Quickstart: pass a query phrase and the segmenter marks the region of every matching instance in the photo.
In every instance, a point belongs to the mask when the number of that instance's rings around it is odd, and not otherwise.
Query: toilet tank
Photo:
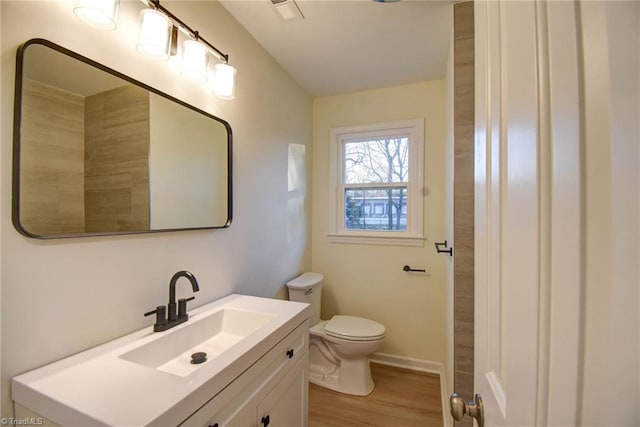
[[[311,305],[311,310],[310,325],[312,326],[320,321],[321,301],[321,294],[323,279],[323,275],[321,274],[309,272],[306,272],[286,283],[288,288],[289,298],[290,301],[301,302],[307,303]]]

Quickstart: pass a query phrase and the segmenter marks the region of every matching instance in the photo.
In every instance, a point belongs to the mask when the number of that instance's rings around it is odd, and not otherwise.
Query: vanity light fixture
[[[236,69],[233,67],[225,63],[220,63],[215,65],[214,70],[214,94],[223,99],[235,99],[235,87]]]
[[[114,30],[117,26],[116,21],[119,5],[119,0],[75,0],[73,10],[75,15],[90,25],[100,29],[109,30]]]
[[[178,32],[183,33],[187,38],[183,43],[181,49],[182,62],[180,74],[186,78],[203,82],[213,80],[214,95],[224,99],[235,99],[236,75],[238,71],[227,62],[229,57],[203,38],[198,33],[160,4],[160,0],[141,0],[148,8],[141,11],[139,15],[139,33],[136,47],[138,51],[154,58],[166,60],[177,54]],[[74,13],[81,18],[92,25],[102,28],[114,29],[116,25],[116,17],[120,0],[75,0]],[[215,56],[220,62],[213,67],[213,79],[207,79],[209,54]]]
[[[170,19],[164,14],[154,9],[143,9],[139,15],[139,30],[137,46],[138,51],[154,58],[165,60],[169,59],[171,52],[173,25]]]
[[[176,28],[173,39],[177,42],[177,29],[192,40],[186,40],[182,47],[182,58],[183,62],[181,75],[188,78],[206,81],[207,58],[210,53],[222,62],[214,66],[213,86],[214,84],[214,93],[221,98],[226,99],[233,99],[235,96],[235,88],[236,72],[235,68],[228,64],[228,55],[222,52],[202,37],[199,32],[193,29],[160,4],[160,0],[140,0],[154,10],[165,15],[169,19],[172,24],[173,28]],[[186,43],[191,41],[201,46],[191,43]],[[204,55],[202,52],[202,47],[204,47]]]
[[[207,65],[208,61],[207,48],[204,44],[200,43],[196,38],[195,40],[191,39],[186,39],[182,45],[182,52],[181,75],[186,78],[192,80],[204,82],[207,80]]]

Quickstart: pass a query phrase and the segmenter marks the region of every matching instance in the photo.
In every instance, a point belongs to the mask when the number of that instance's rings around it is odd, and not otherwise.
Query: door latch
[[[453,418],[458,421],[462,420],[465,414],[476,419],[478,427],[484,427],[484,409],[481,394],[475,394],[475,400],[465,402],[461,396],[455,392],[450,395],[450,411]]]

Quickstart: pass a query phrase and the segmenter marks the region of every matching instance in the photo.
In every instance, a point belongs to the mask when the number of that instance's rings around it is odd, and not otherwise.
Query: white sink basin
[[[209,363],[215,363],[216,358],[258,330],[274,318],[275,314],[227,308],[223,308],[198,319],[191,319],[181,327],[167,331],[160,338],[120,355],[122,359],[179,376],[186,376]],[[191,355],[197,352],[206,352],[206,361],[199,364],[193,364]]]

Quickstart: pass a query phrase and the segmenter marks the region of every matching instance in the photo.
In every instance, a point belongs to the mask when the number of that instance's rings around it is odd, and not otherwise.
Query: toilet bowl
[[[385,327],[379,323],[365,318],[345,315],[336,315],[328,320],[320,320],[321,291],[323,276],[317,273],[305,273],[287,283],[290,300],[309,303],[311,306],[309,364],[309,382],[343,393],[363,396],[371,393],[375,387],[371,374],[368,356],[380,348],[385,336]]]

